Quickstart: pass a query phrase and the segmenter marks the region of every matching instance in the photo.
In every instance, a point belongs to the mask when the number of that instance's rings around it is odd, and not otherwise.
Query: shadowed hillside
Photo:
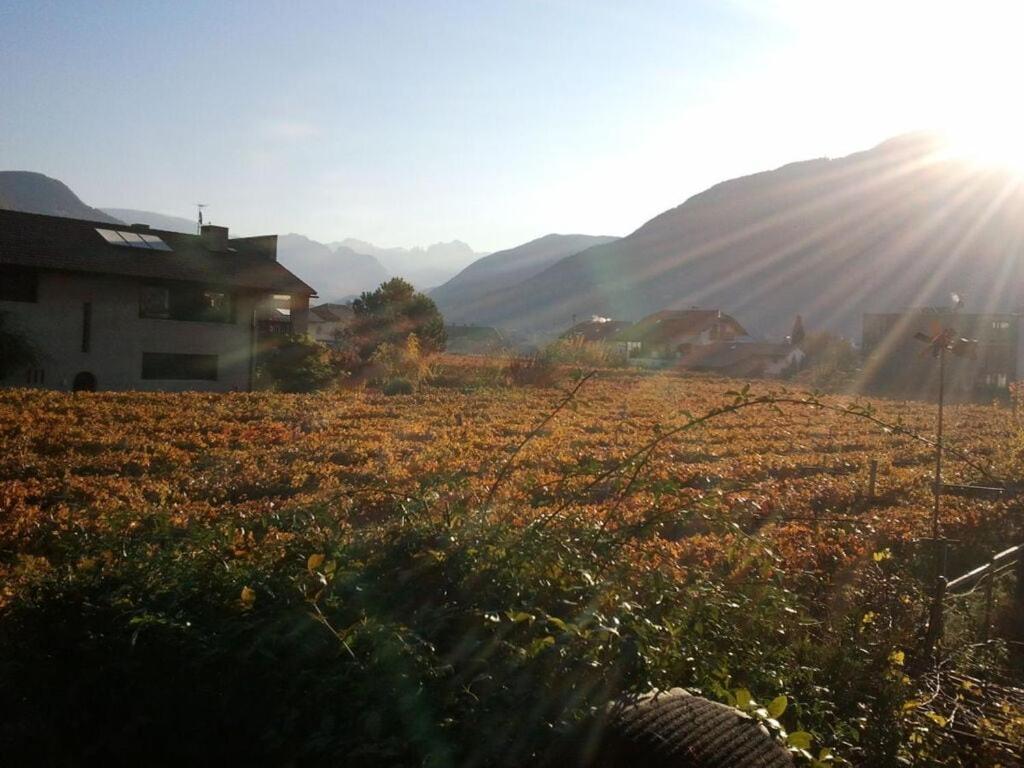
[[[515,286],[481,297],[475,322],[539,332],[566,327],[573,314],[635,319],[660,308],[697,306],[725,308],[754,333],[784,335],[798,312],[808,325],[859,337],[862,313],[918,305],[947,304],[952,289],[964,296],[973,312],[1018,307],[1020,266],[1024,236],[1024,200],[1020,180],[998,171],[984,171],[943,155],[935,140],[919,133],[887,141],[874,149],[839,159],[811,160],[719,184],[655,218],[625,238],[575,254]]]
[[[40,173],[25,171],[0,171],[0,207],[10,210],[119,224],[121,221],[97,209],[89,207],[62,182]]]
[[[493,292],[513,286],[537,274],[561,259],[596,245],[612,242],[616,237],[604,236],[550,234],[519,246],[491,254],[474,262],[446,283],[430,293],[449,322],[472,322],[477,314],[487,314],[489,297]]]

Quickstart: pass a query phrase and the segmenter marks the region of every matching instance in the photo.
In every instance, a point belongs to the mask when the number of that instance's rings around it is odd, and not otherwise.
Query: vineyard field
[[[143,749],[164,696],[172,732],[190,732],[234,706],[238,735],[223,744],[288,761],[329,753],[347,755],[352,764],[443,764],[454,755],[472,765],[544,757],[544,739],[522,736],[565,726],[563,712],[624,690],[680,684],[736,705],[738,689],[765,700],[785,693],[791,705],[778,728],[812,733],[814,746],[793,755],[819,765],[827,748],[855,764],[927,752],[935,764],[961,764],[919,692],[899,668],[912,655],[930,587],[934,405],[809,395],[713,378],[603,371],[583,381],[566,378],[560,388],[427,386],[419,394],[388,397],[368,390],[307,395],[0,392],[0,641],[21,649],[0,664],[0,684],[57,691],[59,703],[5,698],[22,713],[0,727],[0,738],[20,750],[54,740],[100,755]],[[987,482],[1011,476],[1018,461],[1015,419],[1007,406],[954,405],[946,410],[947,482]],[[1002,546],[1016,522],[1016,502],[945,496],[941,508],[942,534],[952,540],[947,568],[971,568]],[[98,736],[97,713],[66,714],[89,699],[62,676],[79,665],[90,668],[89,684],[108,691],[106,713],[126,711],[124,732]],[[488,747],[467,747],[466,730],[504,723],[528,690],[551,693],[551,706],[537,707]],[[380,726],[380,718],[398,718],[400,737]],[[294,714],[266,714],[280,697]],[[871,462],[878,468],[873,496],[868,495]],[[167,761],[190,756],[179,743]],[[871,732],[896,734],[873,745]]]

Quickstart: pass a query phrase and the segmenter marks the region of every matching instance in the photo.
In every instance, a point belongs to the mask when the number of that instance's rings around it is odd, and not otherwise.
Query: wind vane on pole
[[[203,223],[203,216],[202,209],[208,206],[207,204],[197,203],[196,206],[198,215],[197,234],[201,234]]]

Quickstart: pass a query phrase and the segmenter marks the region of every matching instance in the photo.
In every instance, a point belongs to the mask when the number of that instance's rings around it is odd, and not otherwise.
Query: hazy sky
[[[823,0],[682,2],[578,0],[475,2],[303,2],[57,2],[0,0],[0,169],[28,169],[59,177],[91,205],[139,208],[192,217],[195,201],[209,203],[209,218],[240,233],[299,232],[324,241],[356,236],[385,246],[426,244],[459,237],[478,250],[499,250],[552,231],[622,235],[716,181],[813,156],[847,154],[909,129],[952,124],[1002,101],[1018,103],[1020,3],[871,2],[829,3]],[[1018,119],[998,112],[986,119]]]

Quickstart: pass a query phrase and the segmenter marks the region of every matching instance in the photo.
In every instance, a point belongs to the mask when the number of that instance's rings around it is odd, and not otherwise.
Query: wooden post
[[[875,499],[876,491],[876,483],[878,463],[876,459],[872,459],[870,462],[869,471],[868,496],[868,501],[872,503]]]
[[[1024,550],[1018,550],[1017,555],[1015,598],[1015,609],[1014,613],[1015,621],[1015,625],[1014,629],[1016,636],[1014,639],[1019,641],[1024,640]]]
[[[982,642],[987,643],[990,635],[991,613],[992,606],[995,575],[995,560],[994,557],[989,561],[988,574],[988,579],[986,584],[985,595],[984,617],[982,629]]]
[[[932,520],[932,537],[934,549],[934,558],[935,576],[940,577],[945,577],[945,552],[940,547],[939,539],[940,525],[940,502],[941,498],[943,430],[945,359],[946,354],[945,345],[939,350],[939,377],[937,431],[935,451],[934,484],[934,496]]]
[[[931,661],[942,632],[943,614],[943,602],[945,597],[947,581],[943,576],[939,576],[936,581],[935,593],[931,607],[927,629],[925,635],[923,651],[921,658],[922,665]]]

